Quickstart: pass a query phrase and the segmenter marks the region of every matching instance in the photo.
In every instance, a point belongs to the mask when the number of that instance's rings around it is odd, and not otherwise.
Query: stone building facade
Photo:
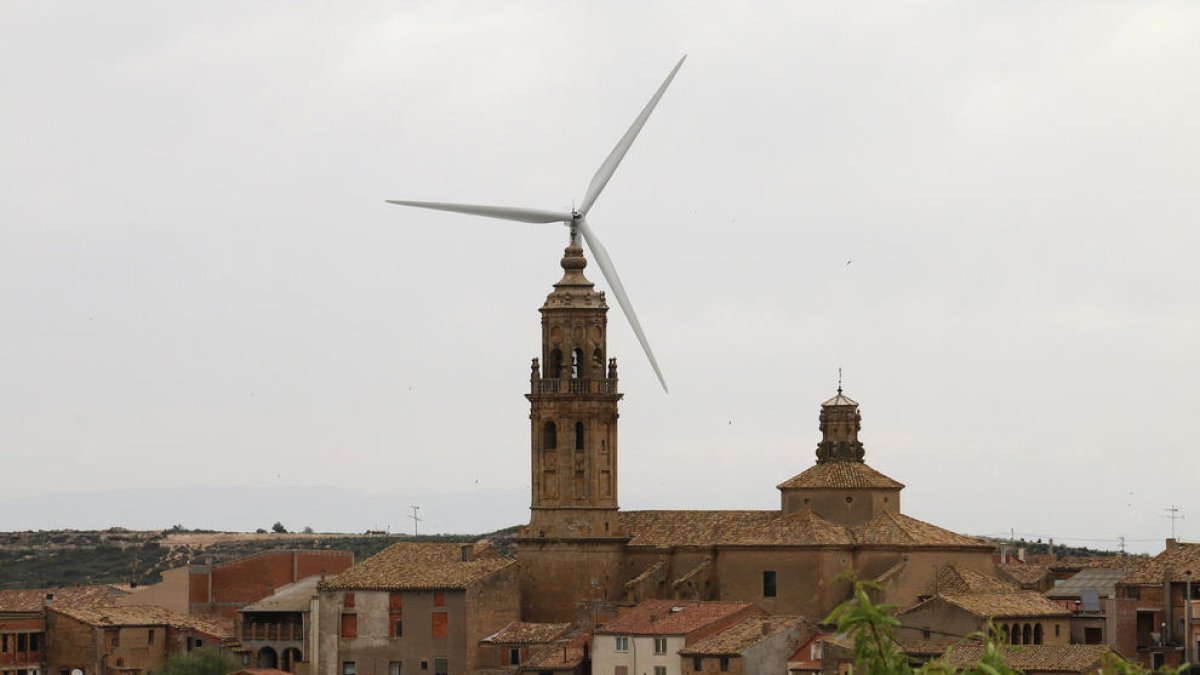
[[[317,587],[312,660],[321,675],[399,675],[418,672],[445,675],[501,666],[502,653],[481,646],[483,639],[519,618],[518,580],[515,563],[485,545],[397,543]]]
[[[80,672],[84,675],[146,675],[161,668],[167,657],[207,647],[219,649],[233,639],[233,622],[219,617],[202,617],[182,614],[154,606],[125,606],[67,607],[50,607],[46,615],[48,639],[46,650],[46,669],[48,673]]]
[[[751,601],[771,613],[822,617],[848,594],[848,583],[838,578],[845,570],[882,583],[885,601],[910,606],[945,564],[994,576],[991,545],[906,516],[901,511],[901,484],[866,465],[858,404],[840,391],[821,405],[819,419],[821,435],[815,465],[778,485],[780,509],[751,511],[619,511],[617,490],[619,385],[616,362],[606,351],[606,299],[583,274],[587,264],[581,248],[573,238],[562,259],[563,276],[542,306],[542,357],[533,360],[529,395],[531,430],[531,518],[518,537],[523,621],[573,621],[595,602],[637,602],[649,598]]]

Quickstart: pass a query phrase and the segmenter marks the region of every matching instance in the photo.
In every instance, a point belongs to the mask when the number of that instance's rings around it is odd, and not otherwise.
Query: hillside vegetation
[[[471,542],[484,537],[494,539],[503,550],[510,550],[515,527],[483,535],[432,535],[410,536],[381,533],[361,534],[314,533],[224,533],[177,528],[163,531],[133,531],[116,528],[100,531],[82,531],[66,530],[0,533],[0,589],[57,587],[108,583],[145,585],[159,582],[164,570],[192,563],[221,562],[272,549],[337,549],[354,551],[355,561],[360,561],[397,542]]]

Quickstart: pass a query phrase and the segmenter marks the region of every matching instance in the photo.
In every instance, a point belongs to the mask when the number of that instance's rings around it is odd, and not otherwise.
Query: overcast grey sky
[[[29,504],[59,493],[160,488],[334,486],[362,493],[313,527],[364,528],[403,520],[378,504],[426,503],[427,530],[484,531],[528,518],[528,360],[539,352],[538,308],[556,278],[566,230],[392,207],[387,197],[562,208],[581,197],[594,171],[681,53],[690,57],[589,218],[618,265],[672,390],[665,396],[616,308],[608,337],[622,374],[620,502],[624,508],[774,508],[778,483],[810,466],[818,437],[816,413],[844,367],[847,393],[861,402],[868,462],[906,485],[907,513],[965,533],[1016,533],[1113,548],[1123,534],[1135,549],[1157,550],[1170,529],[1162,510],[1175,502],[1187,515],[1178,534],[1200,536],[1196,495],[1200,321],[1196,198],[1200,177],[1200,6],[1187,3],[732,3],[661,2],[163,3],[0,3],[0,335],[0,453],[5,497]],[[127,526],[170,526],[184,511],[159,495]],[[218,516],[212,526],[253,528],[278,515]],[[107,517],[88,497],[73,497],[78,525]],[[43,524],[28,508],[3,521],[10,528]]]

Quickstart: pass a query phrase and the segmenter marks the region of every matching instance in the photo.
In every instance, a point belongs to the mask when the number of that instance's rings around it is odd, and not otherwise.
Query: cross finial
[[[837,392],[839,395],[842,394],[842,369],[840,366],[838,369],[838,385]]]

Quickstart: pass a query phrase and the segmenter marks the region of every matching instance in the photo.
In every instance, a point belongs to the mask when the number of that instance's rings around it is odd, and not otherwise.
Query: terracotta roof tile
[[[487,576],[513,564],[513,560],[497,555],[488,555],[463,562],[460,544],[401,542],[389,547],[338,575],[319,584],[319,590],[421,590],[464,589]]]
[[[1020,584],[1036,584],[1042,581],[1049,573],[1049,567],[1045,565],[1029,564],[1008,564],[1001,566],[1002,570]]]
[[[726,601],[652,600],[643,601],[598,629],[596,634],[617,635],[686,635],[713,623],[734,617],[743,613],[748,615],[762,612],[750,602]]]
[[[217,617],[209,617],[179,613],[161,607],[153,606],[129,605],[131,606],[100,606],[76,607],[54,606],[52,610],[92,626],[138,626],[161,625],[184,629],[191,629],[218,638],[234,637],[233,620]]]
[[[1005,662],[1012,668],[1032,672],[1050,672],[1077,673],[1092,672],[1108,654],[1118,655],[1108,644],[1092,645],[1070,644],[1072,645],[1033,645],[1011,646],[1004,649]],[[976,642],[954,645],[944,658],[944,663],[955,668],[965,668],[978,662],[983,648],[982,644]]]
[[[801,626],[805,622],[801,616],[770,616],[750,617],[728,628],[685,647],[678,652],[682,656],[716,656],[741,654],[744,650],[776,634]]]
[[[653,548],[731,546],[849,546],[856,545],[898,547],[991,547],[980,539],[957,534],[902,514],[881,513],[872,522],[853,528],[842,527],[820,517],[807,509],[784,516],[778,511],[626,511],[619,514],[622,529],[632,536],[629,546]]]
[[[0,590],[0,612],[40,612],[44,603],[52,606],[84,606],[109,604],[114,598],[125,594],[107,585],[84,586],[56,588]],[[45,602],[48,595],[54,597],[47,603]]]
[[[829,461],[816,464],[805,471],[778,485],[778,489],[875,488],[897,489],[905,486],[879,472],[862,462],[838,461]]]
[[[499,645],[525,645],[550,643],[563,634],[571,625],[567,623],[536,623],[513,621],[495,633],[485,638],[480,642]]]
[[[999,594],[1020,592],[1020,589],[1012,584],[979,573],[969,569],[959,569],[953,565],[946,565],[940,569],[935,577],[926,588],[923,595]]]
[[[1087,569],[1130,570],[1134,569],[1147,560],[1149,560],[1149,556],[1143,555],[1105,555],[1103,556],[1064,556],[1050,565],[1049,570],[1056,572],[1077,572]]]
[[[1066,609],[1034,592],[1024,591],[1016,593],[967,595],[940,595],[926,602],[933,602],[940,598],[977,616],[992,618],[1045,616],[1066,616],[1070,614]]]
[[[626,511],[619,514],[622,529],[633,536],[629,546],[671,547],[729,545],[848,545],[854,543],[844,528],[816,516],[809,511],[783,516],[777,511]]]
[[[878,515],[869,523],[853,528],[856,543],[863,545],[913,547],[963,547],[961,546],[991,548],[991,544],[979,539],[958,534],[902,514],[883,512]]]
[[[589,631],[578,631],[570,636],[530,655],[529,659],[517,669],[520,673],[553,670],[573,669],[583,661],[592,637]]]
[[[1200,544],[1190,543],[1174,543],[1155,556],[1138,564],[1121,582],[1125,584],[1162,584],[1167,575],[1172,582],[1184,583],[1186,579],[1185,571],[1191,570],[1195,573],[1200,570]]]

